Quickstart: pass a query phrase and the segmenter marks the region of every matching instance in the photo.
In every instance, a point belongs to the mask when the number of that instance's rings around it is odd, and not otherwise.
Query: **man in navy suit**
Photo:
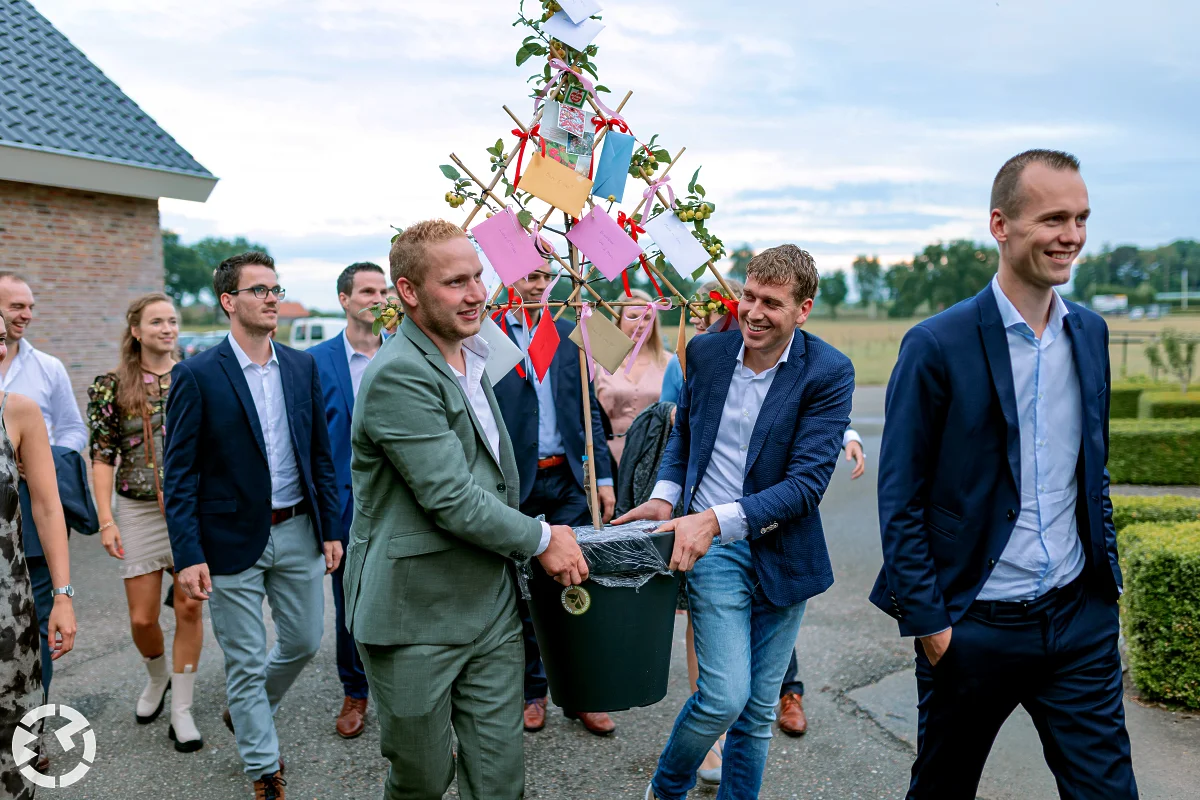
[[[615,522],[643,519],[667,520],[681,495],[690,514],[663,524],[676,535],[670,568],[689,572],[688,592],[699,672],[698,688],[681,709],[646,796],[647,800],[682,800],[695,783],[697,769],[720,735],[728,730],[718,799],[726,800],[758,798],[779,693],[807,600],[830,587],[833,577],[818,507],[833,472],[849,422],[854,380],[849,358],[801,328],[811,309],[819,280],[811,255],[790,244],[759,252],[747,265],[747,280],[737,313],[741,329],[693,338],[687,349],[688,374],[679,398],[676,420],[651,499]]]
[[[990,230],[1000,247],[999,270],[992,282],[977,295],[917,325],[905,336],[887,392],[878,492],[884,564],[870,600],[899,621],[900,634],[915,637],[919,716],[918,751],[907,796],[913,800],[973,798],[994,737],[1018,704],[1032,716],[1062,797],[1083,800],[1132,800],[1137,794],[1123,712],[1117,602],[1121,587],[1107,471],[1109,400],[1108,333],[1102,317],[1057,295],[1085,241],[1090,199],[1075,157],[1058,151],[1032,150],[1011,158],[998,172],[992,189]]]
[[[213,630],[224,653],[228,704],[224,722],[235,734],[245,771],[253,780],[256,797],[283,798],[282,762],[273,717],[286,691],[319,648],[323,627],[323,575],[338,567],[342,552],[337,486],[316,365],[312,357],[272,341],[283,293],[271,257],[253,250],[224,260],[214,272],[213,291],[230,321],[230,336],[215,348],[175,365],[168,402],[163,484],[166,517],[178,581],[189,598],[209,601]],[[268,654],[262,600],[270,602],[276,635],[275,645]]]
[[[350,472],[351,450],[350,428],[355,400],[366,368],[382,344],[382,335],[372,333],[373,317],[369,308],[387,301],[388,284],[382,268],[370,262],[359,262],[346,267],[337,279],[338,299],[346,315],[347,325],[343,332],[309,350],[316,362],[323,393],[325,415],[329,430],[340,501],[342,541],[348,542],[354,507]],[[336,649],[337,668],[344,691],[344,699],[334,729],[344,738],[355,738],[364,731],[368,694],[367,678],[354,641],[345,623],[343,585],[344,561],[332,574],[332,591],[335,605]]]
[[[568,338],[576,323],[565,319],[555,322],[541,312],[539,305],[550,282],[550,273],[539,269],[511,285],[525,305],[524,309],[506,313],[503,327],[522,350],[527,348],[540,323],[555,324],[560,342],[543,380],[538,380],[529,357],[524,361],[522,376],[515,368],[494,385],[494,392],[515,451],[521,487],[520,511],[531,517],[543,515],[550,525],[582,526],[591,524],[583,471],[585,444],[579,348]],[[526,657],[524,722],[526,731],[535,732],[544,728],[548,686],[529,610],[524,600],[518,597],[518,609],[522,618]],[[594,390],[589,381],[594,462],[602,520],[608,523],[616,507],[609,453]],[[607,736],[616,728],[608,714],[565,711],[570,717],[579,719],[590,733]]]

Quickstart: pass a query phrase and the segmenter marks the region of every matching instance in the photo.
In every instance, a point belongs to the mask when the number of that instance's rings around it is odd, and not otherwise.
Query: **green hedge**
[[[1173,495],[1146,496],[1112,495],[1111,499],[1114,507],[1113,518],[1114,525],[1118,533],[1131,525],[1142,523],[1161,523],[1200,522],[1200,499]]]
[[[1113,483],[1160,485],[1200,485],[1200,420],[1140,420],[1113,420],[1110,425],[1109,471]]]
[[[1126,528],[1121,535],[1121,557],[1125,591],[1122,599],[1124,627],[1131,673],[1138,688],[1148,696],[1200,708],[1200,522],[1173,523],[1141,523]]]
[[[1110,401],[1110,419],[1120,419],[1137,418],[1139,411],[1139,400],[1146,387],[1139,385],[1114,385],[1111,390]]]
[[[1142,392],[1139,399],[1139,416],[1144,418],[1161,419],[1200,418],[1200,391],[1185,395],[1177,390],[1172,392]]]

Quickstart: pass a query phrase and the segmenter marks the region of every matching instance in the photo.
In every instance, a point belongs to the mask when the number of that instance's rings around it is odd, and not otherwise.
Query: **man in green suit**
[[[455,775],[450,726],[458,739],[458,793],[465,800],[516,800],[523,796],[522,680],[524,661],[514,564],[534,557],[565,586],[586,580],[587,565],[569,526],[551,526],[519,513],[518,466],[485,370],[489,347],[479,333],[487,299],[475,248],[458,226],[440,220],[413,224],[396,239],[390,253],[391,276],[407,316],[397,333],[384,344],[364,374],[353,413],[351,466],[355,509],[344,577],[346,620],[359,648],[379,712],[382,754],[392,762],[383,795],[388,800],[440,800]]]

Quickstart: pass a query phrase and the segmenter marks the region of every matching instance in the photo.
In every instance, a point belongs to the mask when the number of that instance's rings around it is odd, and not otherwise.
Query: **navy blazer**
[[[913,327],[905,336],[887,389],[886,412],[878,480],[878,503],[884,564],[869,599],[898,621],[901,635],[931,635],[957,623],[977,596],[1008,543],[1021,507],[1019,425],[1007,335],[991,285],[977,295]],[[1107,468],[1109,400],[1108,330],[1101,316],[1069,301],[1064,329],[1072,346],[1082,397],[1083,436],[1078,465],[1077,523],[1086,559],[1085,576],[1107,597],[1116,599],[1121,584]]]
[[[583,472],[583,458],[586,453],[583,423],[582,382],[580,371],[581,349],[568,338],[576,324],[562,320],[555,323],[561,339],[548,371],[554,398],[558,429],[563,442],[568,465],[581,487],[585,487]],[[518,467],[522,504],[528,499],[536,479],[538,455],[538,428],[539,410],[536,391],[525,363],[526,377],[520,377],[515,368],[492,386],[514,449]],[[609,451],[600,416],[600,408],[593,386],[589,383],[595,476],[599,479],[612,479],[612,472]],[[517,341],[511,326],[505,326],[510,339]]]
[[[793,606],[827,590],[834,580],[818,507],[835,468],[850,415],[854,383],[854,367],[844,354],[815,336],[797,328],[786,363],[780,364],[764,401],[749,443],[741,504],[747,518],[752,559],[766,597],[777,606]],[[710,461],[743,339],[739,330],[694,337],[687,346],[687,377],[680,394],[675,424],[657,477],[684,487],[684,507],[689,508]]]
[[[98,531],[99,523],[89,487],[86,464],[81,454],[67,447],[51,445],[51,449],[55,465],[59,495],[68,534],[71,529],[90,536]],[[22,478],[18,484],[22,523],[22,533],[26,557],[45,557],[32,512],[32,505],[26,481]]]
[[[348,542],[354,507],[351,480],[351,446],[350,431],[355,400],[342,331],[336,336],[307,350],[315,360],[322,389],[324,410],[329,433],[339,498],[341,518],[341,536],[344,542]]]
[[[217,346],[174,366],[167,404],[163,488],[167,523],[176,571],[206,562],[211,574],[234,574],[253,566],[265,550],[271,526],[271,480],[264,438],[249,386],[227,338]],[[293,447],[315,532],[315,553],[322,552],[322,541],[341,539],[335,472],[324,414],[313,414],[323,401],[315,360],[308,354],[275,342]]]

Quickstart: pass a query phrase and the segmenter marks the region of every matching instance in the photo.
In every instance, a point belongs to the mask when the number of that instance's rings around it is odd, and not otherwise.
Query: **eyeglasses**
[[[282,300],[286,294],[286,290],[279,286],[268,287],[264,285],[258,285],[228,292],[228,294],[235,295],[246,292],[252,292],[257,299],[265,299],[268,293],[273,294],[277,299]]]

